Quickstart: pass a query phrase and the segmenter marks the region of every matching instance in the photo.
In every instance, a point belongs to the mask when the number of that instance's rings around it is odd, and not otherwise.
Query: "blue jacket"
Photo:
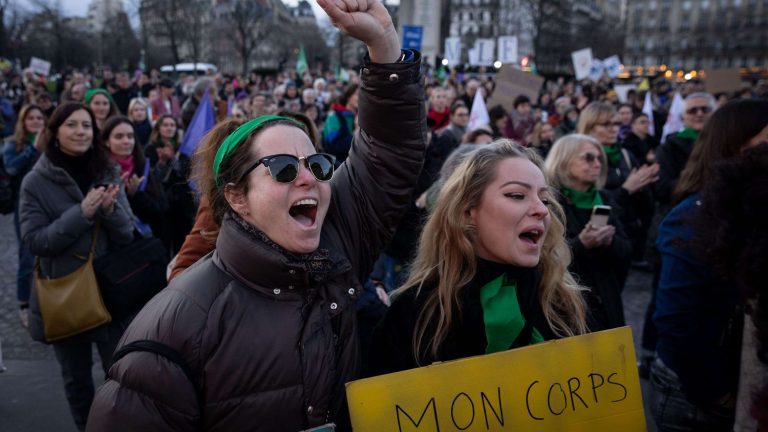
[[[662,257],[661,273],[656,300],[656,310],[653,316],[659,335],[657,353],[663,362],[678,375],[684,391],[690,401],[701,406],[709,406],[729,392],[735,392],[738,381],[738,356],[741,339],[741,333],[736,326],[731,326],[732,319],[741,315],[736,310],[738,302],[738,291],[734,285],[720,279],[715,273],[711,265],[698,257],[691,245],[695,233],[691,223],[700,207],[700,195],[694,194],[677,205],[662,222],[658,229],[657,245]]]

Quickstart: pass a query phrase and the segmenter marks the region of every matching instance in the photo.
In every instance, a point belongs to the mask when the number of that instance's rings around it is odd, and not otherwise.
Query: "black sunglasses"
[[[586,163],[591,164],[595,162],[600,160],[599,156],[593,153],[585,153],[580,156]]]
[[[312,155],[300,158],[293,155],[283,154],[268,156],[260,159],[245,171],[238,181],[238,184],[243,181],[246,176],[257,167],[262,164],[267,168],[272,178],[276,181],[282,183],[291,183],[298,177],[299,169],[299,163],[302,161],[318,181],[325,182],[331,180],[334,172],[335,156],[323,153],[317,153]]]
[[[699,112],[703,114],[707,114],[707,113],[711,112],[711,108],[708,106],[700,106],[696,107],[692,107],[687,110],[686,109],[686,113],[690,115],[694,115]]]

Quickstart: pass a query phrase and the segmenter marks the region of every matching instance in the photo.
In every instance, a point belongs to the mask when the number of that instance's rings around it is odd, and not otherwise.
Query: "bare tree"
[[[231,41],[242,63],[242,73],[247,75],[250,58],[267,36],[274,25],[274,13],[268,1],[264,0],[229,0],[219,13],[219,33],[225,38]]]

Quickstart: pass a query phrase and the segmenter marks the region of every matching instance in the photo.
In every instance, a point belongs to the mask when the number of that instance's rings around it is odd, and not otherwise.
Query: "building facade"
[[[625,62],[634,66],[665,66],[670,69],[685,70],[737,67],[768,67],[768,0],[633,0],[628,6]]]

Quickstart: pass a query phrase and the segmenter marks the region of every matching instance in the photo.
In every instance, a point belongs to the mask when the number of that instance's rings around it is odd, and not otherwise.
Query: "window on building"
[[[657,6],[657,1],[655,0],[650,0],[648,6],[650,10],[655,10]]]
[[[701,0],[700,9],[701,10],[708,10],[710,6],[710,4],[709,0]]]
[[[682,2],[682,10],[687,11],[689,11],[691,8],[691,1],[689,0],[687,0]]]

